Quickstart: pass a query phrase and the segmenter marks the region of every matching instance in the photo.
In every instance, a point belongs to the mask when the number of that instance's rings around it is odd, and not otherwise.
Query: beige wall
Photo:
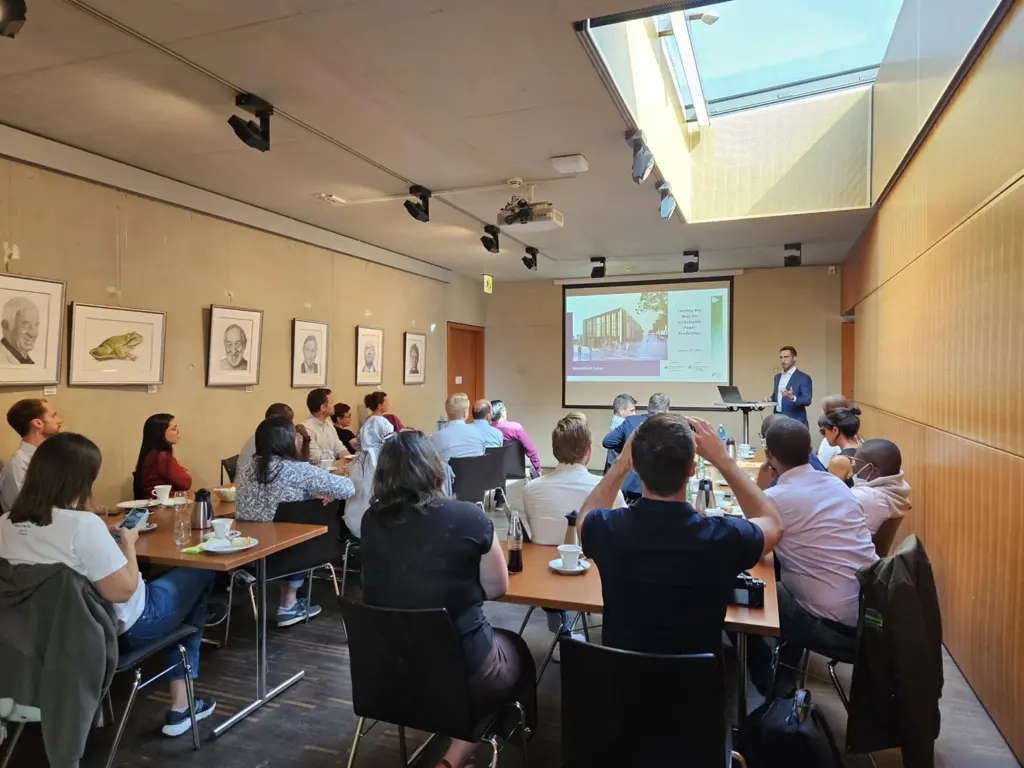
[[[12,272],[67,281],[67,301],[116,304],[107,287],[121,288],[120,305],[167,312],[164,383],[154,395],[136,387],[67,388],[66,353],[57,395],[49,398],[61,414],[65,429],[84,433],[99,444],[105,460],[96,492],[99,501],[109,503],[130,497],[130,480],[146,416],[164,410],[176,414],[184,435],[177,453],[200,487],[218,483],[220,458],[236,454],[271,402],[283,400],[303,416],[306,390],[290,388],[291,320],[296,317],[330,322],[329,384],[338,398],[355,405],[371,388],[354,386],[355,326],[360,323],[385,328],[384,383],[394,410],[407,424],[431,428],[445,397],[446,320],[483,324],[483,295],[476,283],[443,284],[132,195],[5,160],[0,160],[0,240],[19,244],[21,256]],[[251,394],[240,388],[206,388],[203,309],[214,303],[264,309],[261,379]],[[413,330],[428,333],[426,385],[402,385],[402,333]],[[21,397],[42,396],[42,388],[0,389],[0,413]],[[5,425],[0,430],[0,455],[6,457],[16,448],[17,436]]]
[[[815,406],[825,395],[841,391],[841,373],[839,297],[840,275],[830,274],[827,267],[750,270],[734,278],[733,382],[746,397],[761,398],[770,394],[773,374],[777,368],[779,347],[790,343],[800,352],[798,367],[810,374],[814,382]],[[511,418],[521,422],[536,443],[545,467],[555,464],[550,447],[550,430],[566,410],[561,405],[561,331],[562,287],[546,282],[497,283],[486,312],[486,377],[488,398],[502,398],[508,404]],[[725,425],[730,434],[740,436],[740,415],[713,411],[702,417]],[[604,435],[610,416],[610,408],[585,411],[592,422],[596,442]],[[598,446],[590,463],[594,469],[603,466],[603,453]],[[751,431],[755,431],[761,420],[751,416]]]

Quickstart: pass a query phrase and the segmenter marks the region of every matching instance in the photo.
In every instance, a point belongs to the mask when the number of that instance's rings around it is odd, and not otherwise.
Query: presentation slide
[[[628,392],[642,402],[654,391],[666,391],[680,405],[711,405],[718,400],[717,385],[731,383],[730,319],[731,315],[731,280],[711,280],[611,286],[566,287],[564,291],[564,314],[565,406],[606,407],[617,393]]]

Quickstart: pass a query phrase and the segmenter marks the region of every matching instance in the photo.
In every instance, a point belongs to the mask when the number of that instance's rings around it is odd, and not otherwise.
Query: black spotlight
[[[802,263],[802,245],[799,243],[790,243],[784,245],[784,267],[799,267]]]
[[[252,120],[247,121],[236,115],[232,115],[227,122],[233,129],[237,137],[248,146],[264,153],[270,149],[270,119],[274,112],[274,107],[264,100],[252,94],[243,93],[236,95],[236,106],[255,115],[259,120],[258,124]]]
[[[522,261],[528,270],[532,270],[536,271],[538,266],[538,256],[539,250],[535,247],[530,246],[525,248],[527,256],[522,257]]]
[[[489,253],[496,254],[500,251],[499,242],[499,237],[500,231],[496,225],[486,225],[484,229],[486,234],[479,239]]]
[[[429,207],[429,202],[432,194],[430,190],[420,185],[412,185],[409,190],[410,195],[418,198],[420,202],[414,202],[408,199],[404,203],[405,208],[411,217],[421,222],[429,222],[430,218]]]
[[[683,273],[694,273],[699,271],[699,251],[695,250],[683,252],[684,261],[683,268]]]
[[[640,131],[626,133],[626,140],[631,145],[633,154],[632,171],[633,181],[639,185],[643,183],[649,176],[656,162],[653,155],[646,145],[644,133]]]
[[[25,0],[0,0],[0,36],[13,38],[19,33],[26,22],[27,18],[27,6]]]
[[[591,257],[590,261],[592,265],[591,278],[596,279],[605,277],[606,271],[606,259],[603,257]]]

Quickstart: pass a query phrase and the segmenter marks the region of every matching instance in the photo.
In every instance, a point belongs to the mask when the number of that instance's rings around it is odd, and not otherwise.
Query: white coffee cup
[[[230,518],[217,518],[212,521],[212,525],[215,537],[224,540],[228,539],[234,520]]]
[[[169,500],[172,489],[172,485],[156,485],[150,494],[161,504],[166,504]]]
[[[562,568],[568,570],[575,570],[582,552],[582,548],[577,545],[566,545],[564,544],[557,547],[561,557]]]

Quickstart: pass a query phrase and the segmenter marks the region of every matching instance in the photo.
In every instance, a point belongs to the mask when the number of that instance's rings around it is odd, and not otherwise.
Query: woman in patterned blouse
[[[265,419],[258,427],[255,434],[256,454],[253,460],[240,470],[237,488],[236,519],[244,521],[273,522],[278,507],[281,503],[320,498],[327,500],[345,500],[355,493],[352,481],[345,477],[339,477],[301,460],[295,447],[295,427],[287,419],[276,417]],[[301,575],[286,581],[282,589],[277,615],[279,627],[289,626],[321,612],[320,606],[308,605],[306,598],[298,598],[298,590],[304,581]]]

